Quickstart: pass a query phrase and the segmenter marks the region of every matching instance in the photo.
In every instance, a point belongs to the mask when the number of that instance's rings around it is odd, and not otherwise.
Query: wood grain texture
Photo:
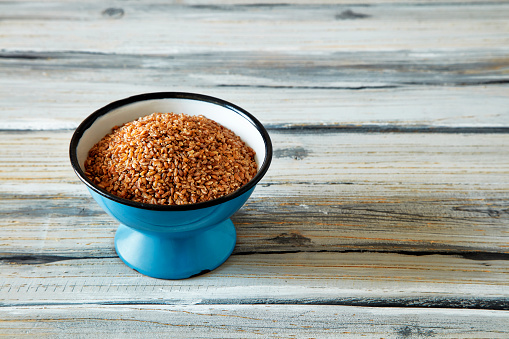
[[[209,94],[237,103],[255,115],[269,128],[275,129],[310,125],[340,127],[364,126],[433,127],[507,127],[509,123],[507,111],[509,99],[504,71],[509,69],[509,59],[503,59],[508,53],[493,50],[485,53],[464,52],[461,63],[449,52],[437,52],[432,55],[406,52],[333,53],[325,55],[247,52],[153,56],[122,55],[83,53],[31,53],[20,55],[16,52],[0,54],[0,72],[4,75],[0,79],[0,129],[22,130],[39,129],[73,129],[89,114],[112,101],[139,93],[159,91],[189,91]],[[28,109],[30,114],[18,114]]]
[[[150,54],[173,53],[201,53],[239,51],[286,51],[319,53],[325,51],[375,51],[412,49],[423,51],[447,47],[459,51],[466,49],[482,49],[507,45],[509,24],[506,19],[507,2],[485,3],[479,2],[457,6],[451,5],[421,6],[411,3],[383,6],[308,5],[285,6],[215,6],[189,6],[117,1],[106,5],[100,2],[64,3],[59,2],[27,3],[8,2],[2,4],[2,26],[9,31],[9,35],[0,37],[2,49],[18,51],[81,51],[115,53],[146,53]]]
[[[509,310],[509,295],[507,290],[508,269],[507,260],[475,260],[448,255],[420,255],[389,253],[341,253],[313,253],[296,251],[292,253],[233,255],[221,266],[212,272],[194,278],[178,281],[157,280],[143,276],[127,267],[112,252],[109,257],[85,256],[40,256],[33,254],[31,258],[3,254],[2,261],[1,306],[108,304],[226,304],[299,304],[398,307],[456,308]]]
[[[329,306],[264,305],[254,306],[181,305],[169,306],[147,305],[127,306],[105,306],[92,305],[86,306],[9,307],[0,309],[0,331],[8,335],[20,335],[29,333],[34,336],[43,337],[63,336],[68,337],[84,337],[111,336],[114,327],[116,337],[127,336],[133,338],[143,338],[149,333],[155,338],[179,337],[222,338],[288,338],[292,337],[309,338],[355,338],[362,336],[392,338],[424,337],[457,338],[476,338],[480,337],[505,338],[509,334],[508,313],[499,311],[433,310],[404,309],[400,308],[372,308]]]
[[[147,1],[0,1],[0,320],[0,335],[60,337],[361,337],[399,338],[414,337],[480,337],[501,338],[508,337],[509,281],[509,26],[507,1],[418,1],[372,0],[359,4],[349,1],[308,1],[192,0],[159,2]],[[131,95],[157,91],[191,91],[216,96],[235,103],[253,113],[268,128],[274,145],[273,164],[247,204],[233,218],[239,238],[232,256],[217,270],[186,280],[159,280],[143,276],[125,266],[115,254],[113,239],[117,225],[93,201],[70,167],[67,150],[72,131],[87,115],[105,104]]]
[[[509,215],[507,200],[509,177],[508,134],[440,134],[376,133],[369,134],[337,133],[314,134],[275,132],[271,133],[275,154],[273,164],[248,203],[234,218],[239,230],[239,252],[282,250],[292,250],[298,243],[309,250],[350,249],[468,252],[474,251],[506,253],[508,244],[507,224]],[[19,228],[38,237],[41,227],[52,231],[59,240],[52,245],[69,249],[77,246],[73,241],[67,243],[59,231],[69,234],[68,238],[85,240],[83,230],[108,225],[116,227],[92,200],[71,169],[66,151],[72,131],[43,132],[0,132],[1,158],[0,185],[2,192],[3,231],[13,235],[11,247],[21,246]],[[302,236],[292,243],[291,238],[294,233]],[[287,234],[289,239],[277,239],[282,234]],[[68,228],[70,220],[78,227]],[[93,233],[88,240],[96,238],[97,234]]]
[[[270,126],[330,125],[351,126],[363,125],[503,127],[507,125],[509,51],[507,47],[509,26],[506,16],[509,4],[502,2],[468,2],[458,6],[451,2],[438,4],[406,3],[373,4],[369,6],[321,5],[224,5],[162,4],[119,1],[107,5],[97,2],[12,2],[0,3],[0,18],[5,35],[0,35],[0,115],[0,129],[73,129],[88,114],[111,101],[135,94],[154,91],[197,91],[221,97],[240,104]],[[17,112],[35,106],[28,115]]]
[[[113,236],[117,225],[95,205],[70,168],[67,157],[67,144],[71,131],[42,131],[22,133],[0,132],[0,142],[3,146],[0,176],[2,192],[0,228],[4,238],[1,260],[3,284],[0,288],[4,305],[24,305],[54,303],[108,303],[112,302],[157,303],[304,303],[308,302],[356,305],[435,306],[506,309],[509,305],[506,283],[508,276],[507,191],[508,176],[507,134],[456,134],[453,140],[449,134],[367,133],[324,133],[318,139],[315,133],[270,132],[276,150],[273,165],[246,206],[233,217],[238,231],[238,243],[233,255],[221,268],[204,276],[182,282],[158,282],[139,275],[122,264],[113,250]]]

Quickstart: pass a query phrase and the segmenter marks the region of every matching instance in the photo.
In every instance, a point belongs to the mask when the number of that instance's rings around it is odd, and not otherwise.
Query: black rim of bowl
[[[250,190],[260,181],[267,171],[270,165],[272,158],[272,144],[268,133],[264,127],[255,117],[245,110],[240,107],[221,99],[201,94],[181,92],[157,92],[153,93],[147,93],[133,96],[113,102],[97,110],[86,118],[76,129],[71,139],[69,152],[71,164],[79,179],[91,189],[97,193],[107,198],[122,204],[143,209],[167,211],[179,211],[199,209],[209,207],[220,204],[238,197]],[[235,191],[227,195],[211,200],[199,203],[179,205],[161,205],[142,203],[118,197],[102,189],[93,183],[85,174],[79,165],[77,155],[77,147],[81,138],[86,130],[91,127],[97,119],[113,110],[131,103],[158,99],[184,99],[202,101],[222,106],[240,115],[251,123],[258,131],[262,137],[264,142],[266,155],[256,175],[247,183]]]

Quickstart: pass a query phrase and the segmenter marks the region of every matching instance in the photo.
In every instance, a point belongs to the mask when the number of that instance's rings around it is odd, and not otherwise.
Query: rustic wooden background
[[[22,1],[0,1],[0,334],[9,336],[110,337],[359,337],[509,337],[509,1],[407,1],[385,0],[316,2],[296,0],[277,2],[241,0],[203,1]],[[74,129],[88,114],[109,102],[135,94],[157,91],[188,91],[216,96],[237,104],[257,116],[269,130],[274,146],[273,165],[245,207],[232,218],[238,230],[238,244],[228,262],[213,272],[187,280],[169,281],[143,277],[120,262],[112,245],[117,225],[95,204],[70,167],[67,148]]]

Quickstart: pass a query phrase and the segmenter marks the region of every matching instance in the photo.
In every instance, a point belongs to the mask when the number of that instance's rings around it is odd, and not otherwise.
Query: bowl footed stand
[[[115,235],[115,248],[118,255],[127,266],[145,275],[156,278],[169,279],[184,279],[214,270],[227,260],[236,245],[236,231],[232,221],[228,219],[215,225],[206,228],[193,231],[175,232],[169,233],[153,232],[132,228],[122,224],[118,228]]]

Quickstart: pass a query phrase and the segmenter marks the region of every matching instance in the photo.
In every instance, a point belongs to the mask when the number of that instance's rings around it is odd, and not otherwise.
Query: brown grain
[[[230,130],[212,120],[199,116],[169,113],[154,113],[113,129],[91,149],[85,163],[85,173],[96,185],[110,193],[123,198],[144,203],[164,205],[178,205],[203,202],[230,194],[251,180],[258,170],[254,158],[255,152]]]

